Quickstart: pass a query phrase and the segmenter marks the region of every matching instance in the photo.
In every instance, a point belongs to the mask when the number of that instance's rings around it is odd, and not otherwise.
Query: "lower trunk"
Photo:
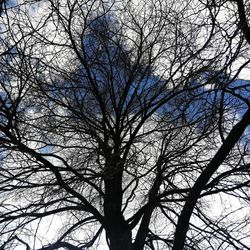
[[[108,241],[110,246],[110,250],[132,250],[132,236],[131,231],[128,226],[128,224],[125,220],[122,211],[122,199],[123,195],[122,184],[122,167],[123,166],[119,165],[120,159],[113,159],[107,162],[106,169],[105,188],[104,203],[105,225],[106,233]]]
[[[129,230],[123,231],[119,229],[115,230],[112,230],[112,232],[107,232],[107,236],[109,241],[110,249],[111,250],[132,250],[132,238],[131,233]]]

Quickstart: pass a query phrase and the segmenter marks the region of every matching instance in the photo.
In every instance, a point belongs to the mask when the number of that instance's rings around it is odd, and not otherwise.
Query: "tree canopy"
[[[241,0],[190,0],[178,1],[144,0],[107,1],[101,0],[18,0],[0,2],[0,176],[0,250],[106,249],[117,250],[170,249],[174,250],[235,249],[250,249],[249,207],[250,167],[249,162],[250,80],[240,78],[247,71],[249,62],[250,30],[248,22],[249,14],[249,2]]]

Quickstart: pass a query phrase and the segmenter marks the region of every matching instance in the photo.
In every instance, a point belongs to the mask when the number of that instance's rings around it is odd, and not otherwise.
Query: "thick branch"
[[[47,246],[43,247],[37,250],[52,250],[62,248],[70,250],[82,250],[82,248],[77,247],[69,243],[65,242],[57,242],[57,243]]]
[[[211,161],[205,169],[201,174],[196,181],[187,198],[187,199],[177,223],[173,248],[173,250],[183,250],[185,239],[189,224],[189,221],[201,192],[205,187],[211,177],[219,167],[228,155],[232,149],[239,140],[247,126],[250,124],[250,109],[244,114],[244,115],[241,121],[236,124],[231,131],[220,148],[215,155]]]
[[[243,0],[239,0],[235,1],[237,2],[238,13],[239,17],[239,27],[242,31],[247,42],[250,44],[250,30],[246,16],[246,14]]]

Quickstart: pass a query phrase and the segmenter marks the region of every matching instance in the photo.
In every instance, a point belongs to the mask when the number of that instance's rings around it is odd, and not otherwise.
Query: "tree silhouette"
[[[17,2],[8,5],[4,3],[1,15],[0,100],[0,236],[0,249],[18,249],[22,248],[42,250],[63,249],[103,249],[104,245],[113,250],[172,249],[249,249],[249,156],[249,81],[239,79],[239,74],[248,64],[249,28],[247,18],[247,4],[242,1],[157,1],[69,1],[44,0]]]

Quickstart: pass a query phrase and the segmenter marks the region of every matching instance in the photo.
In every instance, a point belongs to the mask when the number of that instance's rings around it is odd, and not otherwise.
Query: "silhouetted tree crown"
[[[249,45],[248,2],[243,0],[231,1],[121,1],[36,0],[32,1],[2,1],[0,11],[0,234],[0,250],[106,249],[117,250],[170,249],[174,250],[235,249],[249,249],[249,128],[250,120],[249,81],[240,79],[248,66],[249,60],[248,51]]]

